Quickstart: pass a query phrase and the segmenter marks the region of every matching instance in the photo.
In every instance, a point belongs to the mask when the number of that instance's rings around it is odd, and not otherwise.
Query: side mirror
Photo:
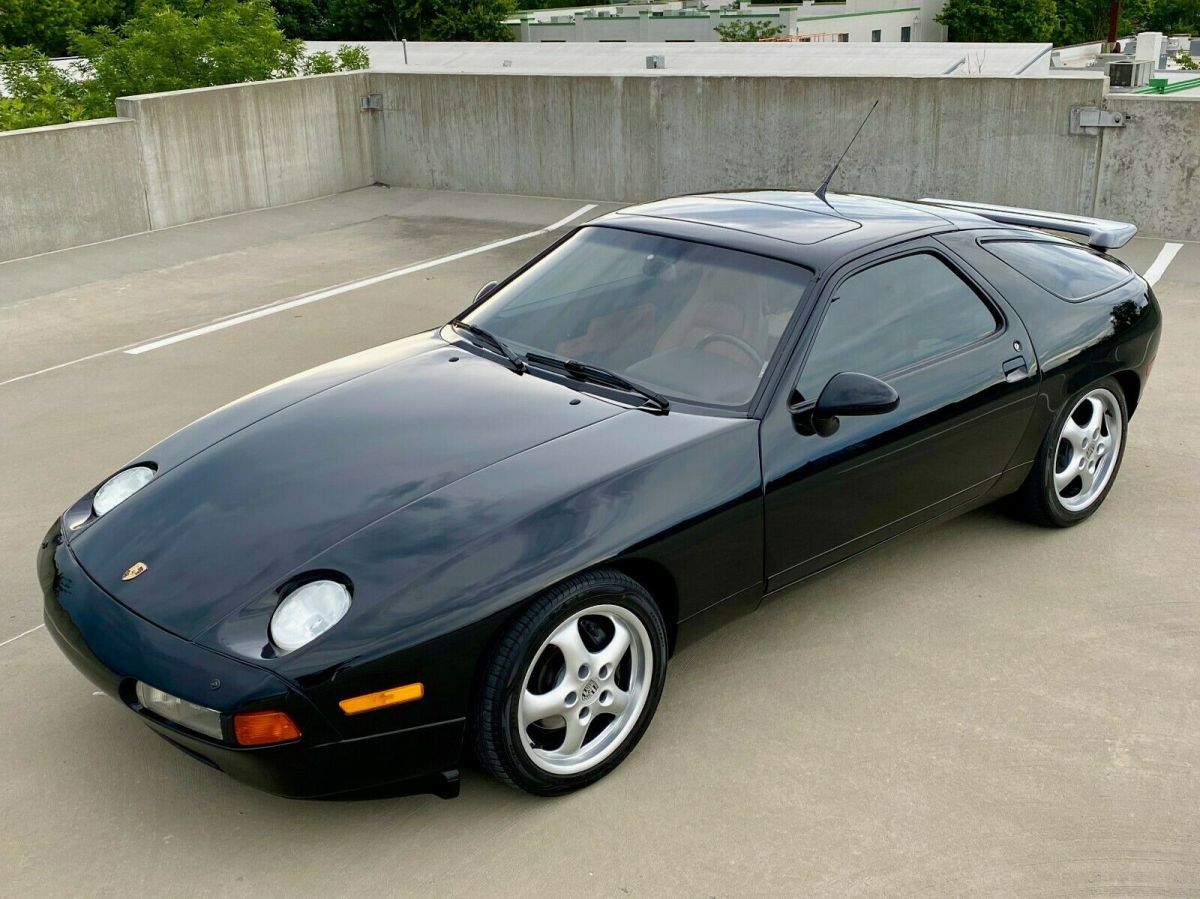
[[[856,416],[886,414],[897,408],[900,400],[896,391],[887,383],[877,378],[860,373],[844,372],[833,376],[823,389],[814,407],[803,424],[802,431],[810,431],[821,436],[832,436],[840,426],[839,416]]]
[[[478,304],[495,292],[499,285],[498,281],[493,280],[482,286],[475,297],[474,304]]]

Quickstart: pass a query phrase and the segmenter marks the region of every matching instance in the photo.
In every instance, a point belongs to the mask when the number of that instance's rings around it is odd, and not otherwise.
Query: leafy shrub
[[[42,52],[32,47],[0,50],[0,131],[40,126],[114,115],[116,97],[261,80],[305,74],[317,74],[369,67],[369,57],[364,47],[344,45],[334,53],[323,52],[305,58],[300,41],[284,37],[268,0],[143,0],[135,14],[116,27],[100,26],[90,34],[74,33],[71,45],[82,60],[66,65],[56,65]]]
[[[717,25],[714,30],[718,33],[722,42],[754,42],[775,37],[783,33],[785,29],[782,25],[770,23],[748,22],[735,20],[724,24]]]

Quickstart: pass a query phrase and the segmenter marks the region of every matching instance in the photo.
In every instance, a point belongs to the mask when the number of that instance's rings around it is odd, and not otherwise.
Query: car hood
[[[262,390],[182,430],[140,458],[159,464],[159,473],[149,485],[74,536],[70,546],[86,572],[128,608],[181,637],[192,639],[234,611],[274,590],[320,553],[380,518],[448,484],[526,450],[626,411],[621,407],[532,374],[518,375],[499,363],[426,334],[344,360]],[[143,575],[125,582],[121,575],[138,561],[147,565]]]

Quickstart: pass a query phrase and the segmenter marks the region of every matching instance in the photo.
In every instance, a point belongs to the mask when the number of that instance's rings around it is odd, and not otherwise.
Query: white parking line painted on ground
[[[0,642],[0,648],[12,643],[21,638],[44,628],[44,624],[40,624],[12,637]]]
[[[1181,243],[1167,242],[1163,247],[1155,261],[1143,276],[1152,287],[1160,280],[1183,246]]]
[[[35,371],[16,376],[0,382],[0,387],[15,383],[77,364],[119,352],[124,349],[138,345],[134,343],[111,349],[105,350]]]
[[[566,225],[595,208],[597,204],[590,204],[582,207],[563,219],[543,228],[442,257],[429,260],[385,273],[351,282],[237,315],[200,327],[178,333],[124,350],[128,355],[138,355],[221,330],[387,281],[546,234]]]
[[[1,387],[88,361],[122,352],[127,352],[136,355],[188,338],[298,306],[313,302],[393,278],[546,234],[565,226],[596,208],[596,204],[587,204],[560,220],[543,228],[448,256],[431,260],[401,269],[276,303],[268,304],[217,318],[198,328],[181,329],[161,335],[148,342],[138,341],[84,356],[0,381]]]

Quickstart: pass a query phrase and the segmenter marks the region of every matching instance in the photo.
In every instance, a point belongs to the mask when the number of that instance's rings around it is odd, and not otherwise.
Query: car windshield
[[[705,404],[735,407],[745,405],[751,398],[812,276],[808,270],[785,262],[700,243],[604,227],[582,229],[497,292],[464,319],[487,330],[518,354],[534,353],[598,366],[667,396]]]

